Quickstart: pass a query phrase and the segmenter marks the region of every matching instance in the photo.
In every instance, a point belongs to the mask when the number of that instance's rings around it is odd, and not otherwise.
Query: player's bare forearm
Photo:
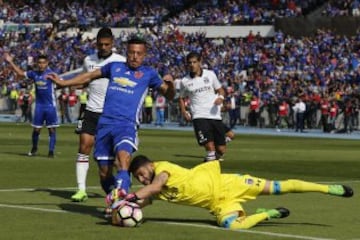
[[[148,205],[151,205],[152,203],[152,198],[148,198],[146,199],[142,199],[137,201],[136,203],[142,208]]]
[[[14,70],[18,76],[23,77],[25,76],[25,72],[13,62],[13,57],[11,57],[9,53],[5,53],[4,56],[5,59],[10,65]]]
[[[151,184],[142,188],[135,192],[136,196],[140,199],[147,199],[157,194],[161,191],[161,187],[159,188],[158,186]]]
[[[165,96],[168,100],[173,100],[173,99],[175,95],[175,88],[172,76],[168,74],[163,77],[163,81],[164,81],[160,88],[161,94]]]
[[[168,100],[173,100],[175,96],[175,88],[173,82],[165,82],[168,86],[168,87],[164,95]]]
[[[168,178],[168,173],[164,172],[161,173],[155,176],[154,180],[150,183],[152,184],[147,185],[135,192],[136,196],[140,199],[148,199],[152,197],[152,196],[160,193],[163,187],[166,183]]]
[[[191,119],[191,116],[187,110],[186,111],[184,99],[181,96],[179,99],[179,105],[180,111],[183,117],[188,121],[192,120]]]
[[[88,72],[80,74],[73,78],[65,81],[61,79],[58,75],[54,74],[51,74],[47,75],[47,79],[48,78],[55,82],[55,83],[61,87],[75,86],[79,85],[83,85],[89,82],[93,79],[97,77],[98,77],[98,75],[94,73],[95,71],[94,72]]]
[[[216,99],[214,103],[215,105],[219,105],[223,104],[225,96],[225,92],[223,88],[220,88],[216,90],[217,95],[218,93],[218,98]]]

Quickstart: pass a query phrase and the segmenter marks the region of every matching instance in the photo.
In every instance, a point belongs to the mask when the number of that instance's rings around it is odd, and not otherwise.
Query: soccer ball
[[[118,208],[113,209],[112,223],[115,225],[123,227],[136,227],[140,225],[142,223],[143,219],[143,214],[141,209],[139,205],[133,202],[130,202],[122,200],[124,202],[120,204]]]

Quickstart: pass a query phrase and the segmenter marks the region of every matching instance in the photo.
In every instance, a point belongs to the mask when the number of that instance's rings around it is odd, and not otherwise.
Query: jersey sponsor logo
[[[213,89],[209,86],[205,86],[194,90],[193,93],[199,93],[209,91]]]
[[[114,82],[118,84],[123,87],[134,87],[138,84],[136,82],[132,81],[127,78],[114,78]]]
[[[129,94],[134,94],[134,91],[133,90],[121,87],[112,86],[110,87],[109,88],[109,89],[122,92]]]
[[[47,83],[44,81],[37,81],[36,84],[38,86],[45,86]]]
[[[37,89],[39,89],[43,90],[48,89],[47,84],[45,81],[36,81],[36,83],[35,83],[37,87]]]
[[[144,73],[140,71],[136,71],[134,74],[134,76],[136,79],[140,79],[144,74]]]

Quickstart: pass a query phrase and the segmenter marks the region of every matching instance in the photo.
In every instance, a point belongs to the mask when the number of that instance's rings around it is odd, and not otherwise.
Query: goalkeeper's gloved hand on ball
[[[127,193],[124,189],[116,188],[115,188],[105,197],[105,201],[108,206],[110,206],[116,201],[124,198],[127,194]]]
[[[137,202],[139,199],[135,193],[131,193],[127,194],[124,198],[126,200],[130,202]]]

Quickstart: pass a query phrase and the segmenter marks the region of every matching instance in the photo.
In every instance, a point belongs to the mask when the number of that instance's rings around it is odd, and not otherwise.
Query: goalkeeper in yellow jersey
[[[149,203],[149,199],[156,197],[160,199],[179,204],[201,207],[209,210],[216,218],[219,226],[232,229],[248,229],[265,220],[270,219],[287,217],[290,213],[288,209],[282,207],[271,209],[260,209],[251,215],[247,215],[242,206],[243,202],[254,199],[259,195],[276,195],[290,193],[318,192],[320,193],[343,197],[349,197],[353,196],[353,191],[350,187],[342,185],[327,185],[291,179],[282,181],[278,181],[268,180],[247,175],[221,173],[220,165],[219,161],[212,161],[201,164],[189,169],[180,166],[166,161],[159,161],[155,162],[142,155],[138,155],[132,160],[129,171],[145,186],[135,192],[126,195],[120,192],[116,193],[114,199],[122,199],[136,202],[143,206]],[[119,206],[118,202],[113,206]]]

